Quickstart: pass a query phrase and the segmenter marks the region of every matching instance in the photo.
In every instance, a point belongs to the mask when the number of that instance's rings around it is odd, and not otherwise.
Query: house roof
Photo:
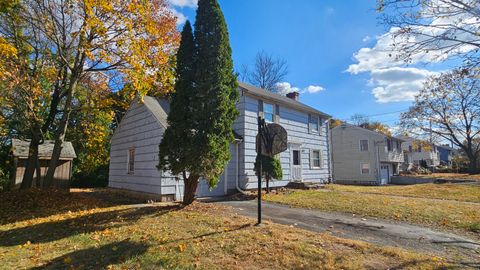
[[[405,142],[405,140],[401,138],[393,136],[390,136],[383,133],[378,132],[364,128],[354,125],[346,123],[343,123],[333,129],[342,128],[342,126],[348,126],[346,127],[356,128],[362,130],[366,132],[371,133],[378,135],[384,136],[388,138],[394,139],[403,142]]]
[[[277,94],[270,91],[253,86],[239,81],[239,87],[243,90],[253,95],[271,100],[293,108],[312,113],[317,114],[327,118],[331,118],[331,116],[314,108],[295,100],[282,95]]]
[[[12,151],[13,156],[21,158],[28,158],[30,140],[26,140],[12,139],[12,148],[11,153]],[[50,158],[52,154],[55,142],[56,141],[50,140],[45,140],[44,143],[39,145],[39,158]],[[62,149],[61,153],[60,158],[67,159],[72,159],[77,157],[75,151],[71,142],[63,142]]]
[[[144,96],[144,104],[154,116],[160,124],[164,126],[164,127],[168,127],[168,121],[167,123],[168,114],[170,111],[170,105],[167,99],[161,99],[149,96]]]

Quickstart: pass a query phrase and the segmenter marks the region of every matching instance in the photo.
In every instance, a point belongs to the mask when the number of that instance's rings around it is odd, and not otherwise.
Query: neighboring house
[[[334,183],[345,184],[382,185],[389,183],[391,176],[399,174],[399,168],[404,159],[403,153],[401,147],[403,140],[356,126],[344,123],[332,129],[333,179]]]
[[[328,120],[330,116],[304,104],[298,102],[298,93],[291,93],[287,97],[245,84],[240,82],[238,90],[240,94],[240,99],[237,105],[240,115],[236,120],[233,127],[236,140],[231,146],[231,158],[224,173],[213,190],[209,190],[208,186],[205,181],[201,181],[197,190],[197,196],[221,196],[236,192],[239,189],[254,189],[257,185],[257,178],[253,169],[256,156],[255,145],[255,137],[257,133],[257,116],[263,116],[267,122],[275,122],[283,126],[288,131],[288,149],[279,155],[283,171],[283,179],[273,180],[269,186],[274,187],[286,186],[290,181],[301,181],[323,183],[328,182],[330,178],[330,157]],[[183,195],[183,182],[177,177],[157,170],[159,145],[167,125],[167,117],[169,110],[169,105],[167,101],[145,96],[143,104],[137,100],[132,103],[111,139],[109,183],[110,187],[125,189],[156,194],[166,200],[181,200]]]
[[[72,175],[72,162],[75,157],[76,159],[76,154],[72,145],[71,142],[63,142],[61,154],[54,175],[54,181],[53,186],[57,188],[69,188],[69,181]],[[25,171],[28,158],[30,141],[26,140],[12,139],[12,146],[11,153],[13,157],[14,173],[13,178],[15,181],[15,186],[19,186],[21,184]],[[52,154],[55,142],[50,140],[45,140],[44,143],[39,145],[38,150],[40,173],[41,177],[45,177]],[[35,170],[33,186],[37,186],[37,173]]]
[[[440,145],[436,147],[439,153],[440,165],[442,165],[450,167],[452,166],[452,162],[454,157],[458,150],[447,145]]]
[[[434,167],[440,165],[440,153],[437,148],[437,146],[428,142],[420,140],[405,136],[400,136],[405,141],[402,145],[403,150],[405,158],[405,162],[402,170],[410,170],[414,166],[430,167]]]

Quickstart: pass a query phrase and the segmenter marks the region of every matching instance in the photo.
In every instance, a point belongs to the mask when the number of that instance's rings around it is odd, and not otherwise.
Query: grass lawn
[[[364,187],[329,185],[326,191],[308,191],[298,190],[276,194],[266,195],[265,200],[291,205],[297,207],[312,208],[327,211],[350,213],[371,217],[375,217],[429,226],[437,228],[449,229],[478,236],[480,229],[480,204],[470,203],[463,201],[478,201],[479,186],[461,186],[424,184],[424,185],[389,187]],[[433,200],[429,198],[442,198],[442,196],[451,199],[455,198],[460,201],[446,200]],[[404,197],[394,196],[389,194],[412,196],[417,197]],[[461,192],[465,194],[463,198]]]
[[[417,185],[393,186],[363,186],[341,185],[327,185],[327,189],[334,191],[356,192],[363,193],[369,193],[389,195],[409,196],[414,197],[450,200],[454,200],[480,203],[480,185],[469,185],[447,184],[419,184]]]
[[[2,194],[0,235],[0,269],[194,269],[378,269],[442,269],[449,266],[442,258],[407,251],[396,248],[380,247],[361,242],[342,239],[326,234],[318,234],[291,227],[267,223],[262,227],[253,226],[254,220],[233,214],[228,208],[210,204],[197,203],[184,209],[175,204],[156,204],[141,208],[125,205],[115,205],[84,193],[38,192],[14,192]],[[23,207],[18,203],[24,200]]]

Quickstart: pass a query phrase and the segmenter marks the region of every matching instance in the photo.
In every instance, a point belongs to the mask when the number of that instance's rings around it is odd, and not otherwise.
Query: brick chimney
[[[299,92],[291,92],[286,94],[287,97],[297,101],[299,100]]]

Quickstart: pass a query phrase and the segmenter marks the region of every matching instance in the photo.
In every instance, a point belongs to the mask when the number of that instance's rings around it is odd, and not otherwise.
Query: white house
[[[332,145],[333,167],[333,183],[346,184],[381,185],[390,183],[391,176],[398,174],[400,165],[404,159],[402,148],[402,144],[403,140],[380,133],[349,124],[342,124],[332,129]]]
[[[437,146],[428,142],[420,140],[405,136],[400,137],[405,141],[402,145],[405,157],[404,169],[407,170],[411,168],[415,165],[416,166],[432,167],[440,165],[440,153],[437,148]]]
[[[280,95],[243,83],[239,83],[240,100],[237,105],[240,115],[236,120],[233,127],[236,140],[231,146],[231,159],[216,188],[210,191],[204,180],[200,182],[197,192],[197,196],[221,196],[236,192],[239,188],[243,190],[256,188],[257,178],[253,169],[256,156],[255,145],[255,137],[257,133],[257,118],[260,114],[268,122],[275,122],[283,126],[288,131],[288,150],[279,155],[283,171],[283,179],[273,180],[269,186],[274,187],[286,186],[290,181],[299,181],[325,183],[331,178],[331,171],[328,120],[330,116],[298,101],[298,93],[290,93],[288,97]],[[150,193],[158,195],[165,200],[181,200],[183,193],[183,182],[177,177],[157,170],[159,145],[164,132],[168,125],[167,120],[169,105],[167,101],[145,96],[143,104],[137,100],[133,102],[115,131],[111,140],[109,182],[110,187]]]

